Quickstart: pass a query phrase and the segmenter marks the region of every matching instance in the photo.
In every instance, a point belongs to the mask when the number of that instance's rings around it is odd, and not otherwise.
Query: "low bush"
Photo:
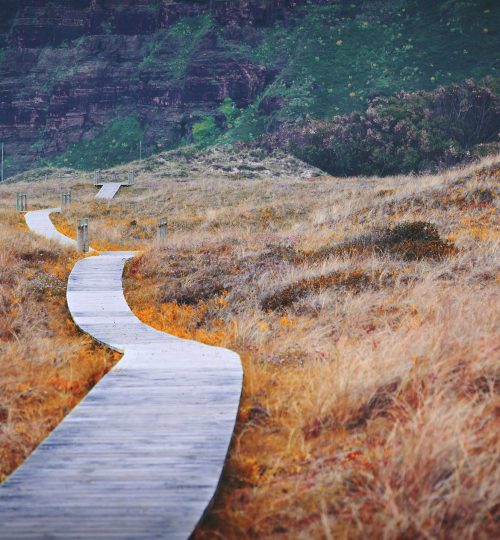
[[[333,256],[350,256],[365,253],[389,254],[408,261],[413,260],[431,259],[438,260],[456,254],[457,250],[453,243],[441,238],[435,224],[423,221],[405,222],[392,226],[376,229],[371,232],[340,244],[328,245],[313,251],[307,251],[281,250],[280,254],[283,259],[298,264],[319,262]]]
[[[420,260],[425,258],[436,259],[441,259],[445,257],[456,253],[456,249],[452,242],[441,239],[438,231],[435,225],[423,221],[407,222],[399,224],[394,227],[380,230],[360,242],[383,252],[398,256],[406,260]]]
[[[340,288],[344,290],[351,290],[358,291],[366,286],[370,281],[370,276],[359,270],[345,272],[336,272],[312,278],[305,278],[298,281],[265,297],[261,303],[261,307],[266,311],[279,311],[289,306],[309,293],[317,293],[327,288],[334,287]]]

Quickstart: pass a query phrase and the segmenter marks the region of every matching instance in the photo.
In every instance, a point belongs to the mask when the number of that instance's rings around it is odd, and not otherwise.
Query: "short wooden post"
[[[69,192],[62,192],[61,195],[61,211],[63,212],[69,208],[71,204],[72,200],[72,196],[71,191],[67,191]]]
[[[162,242],[166,241],[167,235],[167,219],[165,218],[160,218],[158,222],[158,240]]]
[[[128,185],[130,186],[134,185],[135,181],[135,171],[129,171],[128,174]]]
[[[77,228],[77,247],[78,251],[85,253],[89,253],[89,247],[88,224],[88,218],[78,219]]]
[[[101,172],[100,170],[96,170],[95,172],[94,170],[94,186],[97,186],[101,184]]]
[[[28,212],[27,194],[19,192],[17,192],[16,195],[16,210],[19,212]]]

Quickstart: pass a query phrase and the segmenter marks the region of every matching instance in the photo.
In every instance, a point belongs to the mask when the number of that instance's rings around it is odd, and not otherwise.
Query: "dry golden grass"
[[[5,207],[6,200],[2,198],[0,239],[0,482],[17,467],[117,360],[119,356],[108,349],[97,345],[77,330],[66,308],[65,295],[67,277],[78,258],[75,253],[29,233],[22,216]]]
[[[213,509],[194,537],[201,538],[491,538],[498,532],[499,473],[498,408],[498,179],[498,160],[473,170],[457,170],[436,177],[338,180],[324,179],[253,184],[223,182],[217,185],[167,190],[169,198],[194,205],[190,218],[166,204],[172,234],[167,247],[157,246],[128,266],[128,300],[141,318],[161,329],[239,351],[245,363],[245,386],[238,426],[222,488]],[[436,226],[444,250],[435,257],[435,249],[416,251],[406,240],[384,251],[376,232],[403,222],[428,221]]]
[[[237,427],[221,489],[211,511],[195,533],[195,538],[400,538],[492,538],[499,535],[499,497],[498,374],[498,189],[500,157],[493,157],[479,164],[433,176],[378,178],[276,178],[268,180],[162,179],[160,173],[140,172],[136,188],[122,191],[110,206],[94,203],[92,187],[81,185],[76,192],[77,206],[56,222],[63,231],[71,228],[78,217],[90,217],[91,242],[129,249],[146,248],[144,255],[129,263],[125,281],[129,304],[144,321],[174,334],[232,348],[241,354],[245,369],[244,392]],[[57,191],[43,181],[24,188],[40,206],[57,204]],[[165,246],[153,241],[158,216],[169,218],[169,239]],[[422,234],[400,224],[430,222],[439,236]],[[77,181],[68,176],[66,187]],[[3,187],[4,194],[17,190]]]

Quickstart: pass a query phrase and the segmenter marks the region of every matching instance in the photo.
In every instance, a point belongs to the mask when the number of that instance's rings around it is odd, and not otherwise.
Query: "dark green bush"
[[[438,260],[456,253],[456,249],[453,243],[441,238],[436,226],[432,223],[421,221],[405,222],[389,227],[376,230],[345,245],[339,247],[339,250],[349,253],[363,252],[371,250],[376,252],[385,253],[407,260],[414,260],[431,259]]]
[[[438,260],[455,254],[457,250],[453,243],[441,238],[435,225],[427,222],[418,221],[416,222],[406,222],[383,228],[376,229],[367,234],[341,244],[328,245],[312,251],[288,251],[282,250],[278,255],[283,259],[297,264],[312,263],[323,261],[333,256],[351,256],[370,253],[386,254],[407,260],[415,260],[430,259]]]
[[[297,157],[330,173],[338,176],[379,174],[383,175],[423,171],[451,165],[470,157],[470,150],[477,144],[495,141],[500,130],[500,98],[491,90],[477,85],[470,80],[458,85],[439,88],[432,92],[402,93],[392,97],[374,98],[364,114],[354,113],[323,121],[307,119],[295,124],[286,124],[275,134],[264,137],[263,141],[268,150],[285,149]]]

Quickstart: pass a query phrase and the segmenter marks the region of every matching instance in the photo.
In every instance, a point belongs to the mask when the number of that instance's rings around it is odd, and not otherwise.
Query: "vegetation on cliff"
[[[134,161],[138,156],[140,151],[139,146],[143,136],[143,131],[137,117],[131,116],[114,120],[105,128],[96,134],[94,138],[71,145],[64,153],[52,160],[54,165],[61,168],[68,167],[84,170],[94,170],[111,167],[117,163]]]
[[[488,75],[497,76],[497,61],[494,49],[498,47],[499,24],[498,7],[492,1],[456,2],[438,2],[426,0],[373,3],[357,2],[315,6],[308,9],[307,15],[291,27],[278,22],[272,27],[263,31],[259,45],[252,53],[254,58],[280,73],[244,114],[228,138],[250,138],[262,132],[271,130],[282,122],[292,121],[305,115],[320,119],[363,110],[374,96],[387,96],[403,91],[430,90],[438,86],[461,82],[468,78],[482,79]]]
[[[283,125],[276,133],[267,136],[259,142],[271,150],[281,148],[321,169],[337,176],[406,173],[434,169],[455,164],[481,152],[488,153],[488,146],[476,147],[481,143],[497,143],[500,130],[500,98],[491,90],[479,87],[471,80],[459,85],[452,85],[447,88],[442,87],[432,92],[402,93],[395,96],[373,99],[364,113],[353,113],[323,121],[309,119],[296,123]]]
[[[234,2],[124,2],[119,4],[57,1],[39,5],[24,1],[5,4],[3,51],[0,62],[0,137],[7,143],[8,175],[42,161],[71,164],[85,169],[95,168],[95,158],[87,141],[99,137],[114,121],[136,115],[143,133],[145,153],[151,154],[194,141],[201,145],[247,141],[305,117],[330,121],[335,115],[363,114],[374,98],[383,98],[403,93],[431,90],[473,78],[479,84],[496,85],[500,28],[498,3],[491,0],[456,1],[400,0],[391,3],[354,0],[350,3],[318,1]],[[137,148],[137,133],[132,129],[110,155],[110,164],[129,161],[131,148]],[[235,109],[229,120],[220,107],[229,98]]]

